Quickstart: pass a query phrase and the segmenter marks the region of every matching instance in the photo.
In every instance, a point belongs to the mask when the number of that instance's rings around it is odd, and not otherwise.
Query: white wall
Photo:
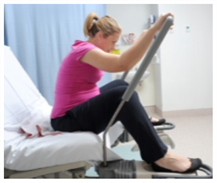
[[[139,94],[141,101],[144,106],[155,106],[162,111],[170,111],[212,108],[212,5],[166,5],[168,4],[150,5],[141,4],[117,5],[108,4],[106,7],[107,14],[115,18],[121,26],[123,30],[122,34],[134,32],[138,38],[142,30],[147,29],[148,25],[148,16],[152,14],[156,15],[167,12],[172,12],[175,16],[174,32],[172,34],[169,32],[163,42],[158,53],[160,60],[159,64],[151,63],[148,69],[151,73],[150,77],[146,79],[142,86],[138,86],[136,89]],[[190,32],[186,34],[185,27],[190,25]],[[129,47],[130,46],[121,46],[121,53]],[[115,74],[113,74],[113,79],[115,78]]]
[[[156,76],[159,80],[158,86],[160,89],[156,96],[157,98],[157,107],[163,111],[187,110],[192,109],[197,109],[212,108],[212,5],[192,5],[159,5],[158,8],[159,14],[167,12],[172,12],[175,16],[174,32],[172,34],[168,34],[161,47],[160,52],[161,61],[159,65],[155,65],[155,71],[160,71],[159,73],[155,72]],[[190,26],[190,32],[186,32],[185,26]]]

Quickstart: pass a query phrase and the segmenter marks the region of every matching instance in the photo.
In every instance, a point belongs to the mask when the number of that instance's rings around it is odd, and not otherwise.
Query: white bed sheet
[[[100,136],[96,135],[91,132],[62,133],[57,135],[49,135],[41,137],[37,137],[35,131],[35,124],[39,124],[43,129],[44,134],[49,133],[53,131],[50,125],[50,115],[51,107],[37,89],[29,77],[21,66],[9,47],[5,46],[4,55],[4,167],[8,169],[22,171],[48,167],[82,161],[102,161],[102,140]],[[123,126],[119,123],[118,123],[112,127],[109,133],[110,137],[108,141],[107,147],[110,147],[110,143],[113,143],[123,131]],[[108,148],[107,149],[108,160],[122,159]],[[29,130],[33,134],[31,138],[26,138],[26,134],[21,131],[21,127],[27,131]]]
[[[4,167],[8,169],[16,170],[21,171],[29,170],[66,164],[82,161],[102,161],[102,142],[100,138],[96,135],[90,132],[82,132],[80,133],[66,133],[53,136],[47,136],[39,138],[34,138],[26,139],[24,135],[17,136],[16,138],[9,142],[5,142],[4,157]],[[107,147],[108,160],[112,160],[121,159],[118,155],[113,152]],[[8,134],[14,132],[9,132]]]

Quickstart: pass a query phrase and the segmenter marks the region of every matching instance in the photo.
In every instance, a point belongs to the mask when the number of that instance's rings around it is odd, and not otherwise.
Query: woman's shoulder
[[[75,40],[74,44],[72,45],[72,49],[81,48],[81,47],[84,48],[95,48],[96,46],[88,42],[80,40]]]
[[[87,52],[93,49],[98,48],[96,46],[88,42],[79,40],[76,40],[74,44],[72,45],[72,49],[70,53],[71,56],[76,60],[80,60],[80,58],[84,56]]]
[[[72,46],[72,52],[77,55],[79,55],[79,58],[89,51],[95,48],[97,48],[96,46],[88,42],[79,40],[76,40],[74,44]]]

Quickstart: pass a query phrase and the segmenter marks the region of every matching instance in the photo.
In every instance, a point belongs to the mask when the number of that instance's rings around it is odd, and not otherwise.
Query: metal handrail
[[[117,108],[105,130],[103,134],[103,154],[104,166],[107,166],[107,162],[106,145],[106,135],[110,127],[114,122],[116,118],[123,106],[125,102],[128,102],[134,91],[143,74],[147,68],[151,61],[154,55],[158,49],[160,45],[167,33],[173,23],[173,19],[170,15],[165,21],[158,35],[151,45],[137,72],[133,78],[130,84],[126,90],[123,96],[122,95],[122,100]],[[125,72],[122,78],[125,78],[128,73],[128,72],[129,71]]]

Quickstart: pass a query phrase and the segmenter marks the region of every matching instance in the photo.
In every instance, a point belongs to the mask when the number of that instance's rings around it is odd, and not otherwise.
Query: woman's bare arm
[[[152,27],[147,30],[143,31],[139,38],[124,52],[120,55],[116,55],[104,52],[104,51],[99,49],[95,49],[91,50],[84,55],[80,60],[93,66],[104,71],[111,72],[117,72],[130,70],[136,63],[140,61],[144,54],[147,50],[151,43],[157,31],[159,31],[165,20],[167,16],[173,15],[169,13],[168,14],[162,15]]]

